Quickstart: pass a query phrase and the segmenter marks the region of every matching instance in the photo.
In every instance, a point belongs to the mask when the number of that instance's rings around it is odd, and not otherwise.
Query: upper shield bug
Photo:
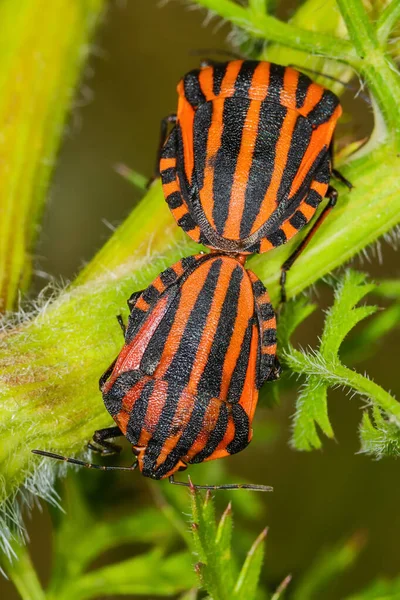
[[[145,291],[135,293],[128,302],[130,314],[125,334],[125,343],[118,357],[99,380],[106,408],[118,426],[95,432],[94,441],[107,453],[117,448],[108,439],[124,435],[131,444],[137,459],[130,469],[139,468],[143,475],[156,479],[170,478],[171,483],[188,484],[174,481],[173,474],[189,465],[234,454],[244,449],[252,438],[252,422],[258,398],[258,391],[265,380],[277,378],[280,369],[276,357],[276,319],[268,294],[260,280],[243,266],[244,259],[212,252],[185,258],[166,270]],[[213,489],[232,489],[240,487],[265,491],[272,489],[265,486],[227,484],[222,486],[197,486]],[[117,468],[93,465],[41,451],[33,452],[86,466],[104,469]]]
[[[284,275],[323,219],[336,202],[337,192],[329,184],[332,173],[352,187],[333,167],[333,132],[342,110],[335,94],[312,81],[309,77],[292,68],[261,61],[235,60],[225,63],[203,63],[202,68],[187,73],[178,84],[178,106],[176,115],[171,115],[162,122],[159,164],[165,198],[177,222],[193,240],[223,252],[244,254],[265,252],[286,242],[310,221],[322,199],[327,196],[330,200],[301,246],[282,266],[282,292],[284,297]],[[167,122],[175,123],[167,137]]]

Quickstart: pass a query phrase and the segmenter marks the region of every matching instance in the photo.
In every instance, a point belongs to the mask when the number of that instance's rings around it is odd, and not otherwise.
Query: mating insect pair
[[[341,109],[336,96],[293,69],[265,62],[235,60],[227,63],[206,64],[185,76],[178,85],[178,112],[163,121],[159,158],[159,167],[166,201],[179,226],[193,239],[211,248],[212,252],[185,258],[166,270],[143,292],[134,293],[128,302],[130,311],[124,346],[119,355],[99,381],[105,405],[118,426],[95,432],[94,442],[105,454],[117,449],[110,439],[125,435],[138,458],[132,467],[107,467],[91,465],[96,468],[140,469],[143,475],[156,479],[168,478],[175,484],[174,474],[190,465],[234,454],[245,448],[252,438],[252,422],[260,388],[265,381],[277,378],[280,370],[276,357],[276,319],[267,291],[256,275],[244,267],[246,255],[265,252],[286,242],[308,223],[323,198],[328,197],[329,201],[305,239],[282,267],[282,299],[285,300],[285,274],[336,201],[337,193],[329,184],[332,173],[332,137]],[[41,451],[33,452],[88,466],[84,462]],[[269,490],[266,486],[227,485],[218,487]],[[168,121],[175,125],[167,137]]]

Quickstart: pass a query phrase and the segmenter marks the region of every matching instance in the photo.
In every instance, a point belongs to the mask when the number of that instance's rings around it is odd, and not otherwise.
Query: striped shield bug
[[[288,241],[311,220],[324,196],[330,200],[302,244],[282,267],[282,291],[284,296],[285,273],[336,202],[337,192],[329,184],[332,173],[352,187],[333,167],[333,132],[342,111],[337,96],[293,68],[260,61],[234,60],[224,63],[203,63],[202,68],[187,73],[178,84],[178,106],[176,115],[171,115],[162,122],[159,167],[166,201],[179,226],[194,240],[219,251],[244,254],[263,253]],[[167,137],[167,122],[175,123]]]
[[[144,291],[135,293],[128,302],[130,314],[125,334],[125,343],[118,357],[100,379],[100,387],[106,407],[117,426],[95,432],[94,441],[107,454],[117,448],[108,440],[122,435],[128,439],[137,458],[132,467],[121,467],[130,470],[138,467],[142,474],[153,479],[169,478],[172,483],[188,485],[174,480],[174,474],[190,465],[231,455],[243,450],[250,442],[252,435],[252,423],[260,388],[265,381],[277,378],[280,368],[276,356],[276,319],[266,289],[254,273],[244,268],[244,258],[217,253],[188,256],[166,270]],[[33,452],[82,465],[101,469],[116,468],[94,465],[42,451]],[[244,487],[266,491],[271,487],[229,484],[224,486],[202,486],[211,489]]]

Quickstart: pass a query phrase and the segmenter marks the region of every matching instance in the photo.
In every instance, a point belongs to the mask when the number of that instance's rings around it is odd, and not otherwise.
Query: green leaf
[[[190,556],[187,552],[176,553],[170,556],[165,557],[161,551],[157,549],[142,555],[108,566],[90,572],[74,580],[69,580],[63,590],[53,600],[86,600],[99,597],[118,595],[148,595],[152,597],[164,596],[169,597],[195,586],[195,578],[192,568]]]
[[[198,596],[198,592],[197,588],[193,588],[193,589],[186,592],[180,596],[179,596],[178,600],[197,600]]]
[[[271,600],[282,600],[286,590],[292,579],[292,578],[291,574],[285,577],[285,578],[278,587],[274,593],[271,598]]]
[[[124,544],[137,542],[146,543],[153,543],[161,547],[174,538],[176,534],[165,517],[163,513],[152,507],[144,508],[127,516],[123,516],[118,519],[108,520],[100,519],[101,515],[93,515],[93,511],[87,504],[76,474],[68,478],[64,485],[63,503],[67,513],[62,515],[58,509],[53,511],[56,517],[56,522],[53,569],[49,588],[53,594],[64,586],[66,580],[74,579],[80,575],[90,563],[106,551]],[[84,536],[80,535],[83,531],[87,532]]]
[[[228,589],[233,589],[235,579],[237,576],[237,571],[234,558],[232,554],[231,544],[232,538],[233,520],[231,503],[229,503],[220,520],[218,526],[215,540],[216,548],[219,557],[220,569],[224,586]]]
[[[117,164],[115,170],[123,177],[133,185],[144,192],[147,188],[149,181],[145,176],[123,164]]]
[[[229,503],[222,516],[218,525],[215,541],[220,555],[223,561],[229,562],[231,558],[231,544],[233,523],[232,510],[231,503]]]
[[[239,600],[247,600],[255,598],[262,565],[264,556],[264,543],[267,533],[267,529],[264,529],[257,538],[249,551],[237,580],[232,598]]]
[[[4,576],[4,571],[8,577],[12,580],[22,600],[46,600],[46,596],[44,591],[41,586],[39,579],[34,567],[27,547],[23,541],[19,542],[14,540],[10,545],[8,556],[5,552],[0,555],[0,565],[4,570],[0,576]]]
[[[400,596],[400,577],[397,577],[391,580],[380,578],[379,580],[372,583],[365,589],[359,593],[353,594],[345,598],[345,600],[397,600]]]
[[[296,412],[294,418],[294,423],[293,436],[291,442],[292,446],[299,450],[310,450],[320,448],[322,444],[317,429],[317,424],[328,438],[334,438],[334,433],[328,417],[327,398],[328,385],[323,382],[317,376],[310,376],[300,393],[296,402]]]
[[[383,280],[380,280],[377,285],[376,289],[374,291],[375,294],[381,296],[391,299],[400,299],[400,279],[387,279]]]
[[[324,597],[324,591],[329,584],[334,581],[336,577],[350,568],[355,561],[363,547],[365,542],[364,537],[357,533],[345,543],[342,543],[324,552],[315,560],[314,564],[310,567],[297,586],[293,595],[293,600],[311,600]]]
[[[375,312],[378,307],[370,306],[366,306],[355,308],[358,303],[369,293],[375,288],[375,284],[366,282],[366,275],[352,270],[348,270],[335,289],[335,295],[333,307],[328,310],[321,339],[320,350],[321,354],[327,359],[336,359],[341,345],[344,339],[355,326],[359,322]]]
[[[376,407],[372,407],[372,417],[368,411],[364,411],[362,421],[360,425],[361,452],[373,456],[378,459],[385,456],[400,457],[400,429],[397,423],[392,420]]]
[[[289,344],[291,337],[294,332],[303,321],[314,312],[318,305],[309,303],[306,297],[300,296],[285,303],[279,315],[278,322],[278,348],[282,350],[286,348]]]
[[[400,303],[396,303],[382,311],[378,312],[375,316],[366,323],[361,331],[352,336],[343,343],[341,350],[341,354],[343,357],[344,362],[350,362],[353,364],[364,360],[377,351],[377,343],[386,335],[393,331],[400,326]]]
[[[221,560],[221,550],[217,548],[217,528],[215,520],[215,513],[213,501],[211,494],[208,491],[203,502],[200,494],[193,487],[191,490],[193,524],[192,529],[197,557],[199,561],[196,566],[196,570],[202,583],[209,593],[218,600],[221,599],[229,598],[229,588],[226,587],[225,575],[223,567],[224,560]]]
[[[211,494],[207,493],[203,503],[200,493],[193,487],[191,491],[192,501],[192,516],[193,522],[192,529],[197,562],[195,568],[202,586],[207,590],[213,600],[228,600],[246,598],[246,600],[253,600],[256,596],[258,581],[263,558],[263,543],[266,534],[266,530],[262,532],[248,553],[241,571],[238,576],[231,547],[233,519],[230,504],[223,514],[218,526],[216,527],[214,505]]]

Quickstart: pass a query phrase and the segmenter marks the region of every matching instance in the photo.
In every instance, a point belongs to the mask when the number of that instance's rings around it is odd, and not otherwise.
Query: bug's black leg
[[[177,114],[170,114],[161,120],[159,142],[157,151],[156,162],[155,167],[153,175],[148,182],[147,187],[148,189],[155,179],[157,179],[160,175],[160,170],[159,165],[161,157],[161,152],[168,135],[168,125],[171,123],[176,124]]]
[[[139,297],[143,292],[145,290],[141,290],[139,291],[133,292],[129,299],[127,301],[128,307],[131,312],[136,303]]]
[[[354,187],[352,183],[346,178],[337,170],[336,169],[332,169],[332,174],[335,178],[341,182],[346,186],[347,186],[350,191],[353,187]]]
[[[87,447],[91,450],[98,453],[102,456],[110,455],[118,453],[121,451],[121,447],[118,445],[108,441],[109,439],[123,436],[122,432],[117,426],[94,431],[92,440],[88,443]]]
[[[338,194],[337,190],[329,185],[326,195],[328,202],[305,237],[299,245],[284,263],[281,268],[281,276],[280,280],[281,290],[281,303],[286,302],[286,294],[285,285],[288,272],[302,252],[306,247],[320,226],[326,218],[332,209],[336,205]]]
[[[351,182],[341,174],[338,170],[334,168],[334,158],[333,141],[333,137],[329,147],[330,162],[331,168],[331,172],[333,176],[334,177],[346,186],[350,191],[353,187],[353,186]]]
[[[116,358],[107,369],[100,378],[99,381],[99,388],[102,392],[102,388],[107,380],[111,374],[115,365],[117,358]],[[125,338],[126,331],[126,327],[124,323],[121,315],[117,315],[117,317],[116,317],[122,331],[124,338]],[[133,297],[135,294],[139,294],[142,292],[138,292],[132,295]],[[128,301],[128,307],[129,305],[129,299]]]
[[[282,371],[282,368],[279,361],[277,357],[275,355],[275,360],[270,372],[266,380],[267,381],[275,381],[279,379],[281,375]]]
[[[105,471],[120,470],[127,471],[131,471],[135,470],[138,466],[137,461],[129,466],[107,466],[98,464],[88,463],[84,461],[69,457],[67,457],[54,453],[46,451],[40,450],[34,450],[30,451],[34,454],[51,458],[72,464],[85,467],[85,468],[102,470]]]
[[[116,317],[122,331],[124,338],[125,338],[126,331],[126,327],[123,321],[122,316],[120,314]]]
[[[270,492],[273,491],[273,488],[269,486],[248,484],[235,484],[213,485],[201,485],[193,484],[189,477],[189,482],[184,482],[176,481],[172,474],[169,478],[169,483],[181,486],[188,487],[192,490],[225,490],[246,489],[256,491]]]

